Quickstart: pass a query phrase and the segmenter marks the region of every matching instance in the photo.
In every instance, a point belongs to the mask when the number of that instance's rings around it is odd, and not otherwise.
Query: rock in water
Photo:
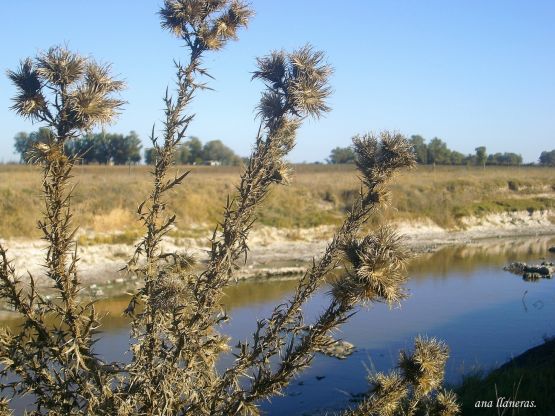
[[[526,268],[528,267],[526,263],[522,262],[514,262],[504,267],[504,270],[513,273],[517,274],[521,274],[525,272]]]

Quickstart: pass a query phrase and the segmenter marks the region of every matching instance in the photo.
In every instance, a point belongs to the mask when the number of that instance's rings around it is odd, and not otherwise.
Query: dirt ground
[[[555,235],[555,225],[550,222],[552,212],[517,212],[492,215],[478,219],[474,218],[466,219],[466,230],[445,230],[430,222],[424,223],[412,223],[402,222],[395,224],[399,232],[405,236],[408,245],[414,252],[431,252],[447,244],[466,244],[485,239],[543,235]],[[237,278],[244,279],[256,276],[284,276],[301,273],[308,262],[322,253],[334,230],[330,225],[307,229],[281,229],[270,227],[261,227],[253,231],[249,240],[250,253],[246,265],[238,271]],[[78,247],[79,267],[81,279],[84,285],[104,284],[109,281],[127,279],[124,273],[118,272],[130,257],[134,249],[133,245],[121,244],[98,244]],[[8,250],[8,257],[12,259],[17,272],[22,278],[30,272],[36,279],[40,287],[50,284],[44,277],[42,264],[45,253],[45,243],[40,240],[11,239],[0,241]],[[208,240],[209,235],[197,238],[169,238],[165,240],[163,250],[168,251],[185,251],[193,255],[201,262],[207,258]]]

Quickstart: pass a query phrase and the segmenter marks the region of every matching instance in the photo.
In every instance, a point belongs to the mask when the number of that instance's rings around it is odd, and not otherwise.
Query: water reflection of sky
[[[447,366],[447,380],[451,383],[458,382],[462,373],[470,371],[477,366],[484,369],[489,369],[541,342],[543,336],[555,336],[555,280],[542,280],[536,283],[527,283],[517,276],[503,271],[502,267],[512,261],[536,262],[545,257],[555,259],[555,255],[548,255],[547,248],[555,243],[553,237],[520,240],[487,242],[480,245],[465,245],[450,247],[414,260],[410,268],[411,276],[408,286],[411,296],[397,309],[390,310],[383,304],[361,309],[336,335],[357,345],[357,351],[346,360],[341,361],[317,355],[312,366],[290,385],[285,396],[272,399],[271,405],[263,404],[263,408],[271,415],[301,415],[306,412],[338,410],[349,405],[350,394],[367,390],[367,368],[386,371],[394,366],[400,348],[410,348],[414,337],[419,334],[425,334],[445,340],[452,350]],[[244,282],[230,289],[225,299],[232,321],[222,329],[235,339],[250,339],[256,319],[270,316],[273,306],[291,296],[296,286],[296,281],[266,282]],[[123,310],[126,300],[120,298],[102,303],[105,312],[110,313],[105,319],[109,329],[102,335],[97,352],[109,360],[128,360],[130,356],[123,356],[129,342],[127,323],[116,311]],[[323,310],[329,300],[325,286],[310,301],[306,308],[307,320],[312,319]],[[230,362],[229,358],[222,360],[222,365]]]
[[[500,245],[469,247],[451,247],[427,257],[425,261],[421,260],[408,285],[412,296],[398,309],[390,310],[383,304],[360,310],[342,329],[337,335],[357,345],[357,352],[344,361],[317,356],[311,368],[306,371],[289,387],[285,396],[274,398],[270,404],[262,404],[269,415],[301,415],[306,412],[338,410],[349,405],[350,394],[364,392],[367,388],[366,376],[369,368],[385,372],[395,365],[399,349],[411,347],[413,338],[420,333],[446,340],[452,352],[446,370],[448,383],[459,383],[462,374],[478,368],[490,369],[542,342],[542,336],[555,335],[555,281],[542,280],[536,283],[528,283],[516,276],[503,271],[502,266],[512,261],[536,261],[547,255],[546,239],[513,241],[505,245],[506,251],[500,250]],[[240,307],[233,311],[234,320],[228,331],[243,338],[248,337],[255,316],[269,316],[272,302],[251,307]],[[314,316],[322,310],[328,299],[324,288],[307,305],[308,316]],[[430,272],[426,271],[425,262],[430,264]]]

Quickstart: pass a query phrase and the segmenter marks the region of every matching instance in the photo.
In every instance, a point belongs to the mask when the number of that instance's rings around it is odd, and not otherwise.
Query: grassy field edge
[[[413,171],[403,173],[392,183],[391,204],[374,221],[394,221],[418,225],[427,224],[443,230],[461,230],[478,223],[474,220],[493,215],[544,214],[544,222],[555,223],[555,169],[535,167],[438,167],[420,166]],[[291,186],[274,187],[258,216],[258,223],[263,226],[281,229],[302,229],[336,225],[350,208],[360,188],[357,173],[352,165],[294,165],[295,174]],[[75,171],[74,224],[90,235],[117,235],[115,243],[134,238],[140,231],[135,212],[138,205],[147,195],[151,179],[148,166],[78,166]],[[178,171],[192,170],[185,183],[170,195],[169,208],[177,214],[177,227],[173,232],[175,236],[198,237],[211,230],[221,217],[227,194],[233,194],[240,172],[240,167],[179,166]],[[42,210],[42,199],[39,192],[40,176],[36,167],[16,165],[0,165],[0,238],[24,237],[35,238],[40,236],[35,223]]]
[[[550,338],[544,343],[528,350],[499,367],[488,374],[478,373],[466,376],[461,386],[457,388],[458,399],[462,405],[463,415],[490,415],[495,414],[535,416],[546,416],[555,415],[554,393],[555,389],[555,338]],[[510,407],[507,403],[509,401],[518,402],[520,407]],[[493,407],[487,407],[489,403]]]

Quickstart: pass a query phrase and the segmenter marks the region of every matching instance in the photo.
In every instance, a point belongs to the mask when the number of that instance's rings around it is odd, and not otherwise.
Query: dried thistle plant
[[[448,349],[445,344],[433,338],[416,337],[414,351],[410,354],[401,350],[398,367],[400,371],[393,371],[389,374],[378,373],[368,377],[372,387],[370,392],[364,400],[354,409],[345,412],[342,416],[388,416],[403,415],[408,416],[422,414],[433,416],[454,416],[459,414],[460,410],[453,392],[442,389],[445,363],[448,357]]]
[[[63,144],[81,131],[110,120],[123,103],[112,96],[124,86],[110,78],[108,69],[58,47],[33,61],[24,61],[19,70],[8,74],[19,90],[13,109],[25,117],[44,123],[52,129],[52,141],[36,147],[33,160],[44,168],[45,219],[39,223],[49,246],[45,267],[59,298],[52,302],[38,293],[31,275],[28,294],[20,289],[24,284],[0,246],[0,293],[26,320],[19,334],[4,331],[0,336],[1,376],[16,374],[17,381],[0,385],[14,395],[34,393],[37,414],[162,415],[258,415],[260,401],[281,393],[294,376],[309,365],[317,352],[335,355],[340,345],[350,345],[333,338],[332,332],[355,312],[359,305],[370,302],[398,303],[404,297],[405,265],[408,253],[392,228],[384,227],[363,238],[359,229],[387,200],[386,184],[399,169],[412,167],[415,161],[409,144],[401,135],[384,132],[378,137],[369,134],[353,139],[362,186],[354,205],[322,255],[303,275],[292,298],[275,308],[269,317],[258,321],[251,340],[233,344],[217,330],[228,318],[220,305],[224,287],[228,286],[248,254],[248,236],[257,217],[257,211],[274,185],[287,184],[292,173],[285,159],[295,145],[296,132],[307,117],[317,118],[328,111],[330,65],[326,65],[323,53],[306,46],[290,53],[280,50],[260,59],[253,77],[266,84],[258,106],[260,126],[252,152],[234,194],[228,197],[222,220],[213,232],[207,265],[199,272],[189,254],[163,251],[163,238],[175,223],[176,215],[168,212],[167,192],[183,182],[189,172],[169,176],[175,153],[194,116],[186,112],[195,92],[208,87],[201,80],[208,75],[201,62],[206,52],[222,49],[247,23],[253,12],[243,2],[228,0],[166,0],[160,12],[162,26],[184,42],[190,53],[187,64],[176,63],[175,95],[165,92],[165,118],[160,136],[151,133],[155,162],[152,173],[153,185],[148,197],[139,205],[138,216],[146,230],[125,270],[142,279],[143,284],[134,294],[125,312],[132,318],[130,363],[104,363],[94,352],[94,335],[100,325],[92,304],[82,305],[78,300],[79,284],[71,218],[71,192],[67,187],[75,159],[65,155]],[[359,407],[381,404],[381,414],[396,414],[410,396],[415,409],[436,391],[447,353],[437,343],[421,340],[414,355],[401,357],[403,373],[375,378],[375,394]],[[326,309],[312,324],[304,321],[302,306],[334,270],[346,265],[347,273],[333,283]],[[222,373],[215,367],[221,353],[232,351],[236,361]],[[433,402],[437,409],[452,408],[452,395],[439,393]],[[46,317],[54,314],[60,326],[47,327]],[[8,412],[6,402],[2,401],[0,411]]]
[[[1,383],[0,388],[12,395],[35,394],[36,413],[73,414],[77,412],[89,412],[103,395],[109,383],[104,374],[102,361],[93,353],[94,335],[100,323],[92,303],[83,305],[77,298],[80,290],[71,206],[72,190],[70,184],[71,172],[77,158],[64,154],[64,144],[95,125],[109,122],[117,114],[123,103],[116,95],[125,85],[110,76],[109,68],[57,46],[33,59],[25,59],[17,70],[7,72],[17,91],[12,108],[22,116],[41,123],[51,131],[47,143],[38,143],[28,159],[42,167],[42,193],[44,200],[44,218],[37,222],[47,246],[44,268],[56,296],[52,300],[37,293],[34,277],[29,273],[29,285],[25,291],[22,279],[8,259],[6,249],[0,245],[0,294],[14,310],[24,318],[19,333],[3,330],[0,336],[0,361],[2,365],[0,376],[15,374],[15,381]],[[57,322],[54,326],[47,325],[47,321]]]

